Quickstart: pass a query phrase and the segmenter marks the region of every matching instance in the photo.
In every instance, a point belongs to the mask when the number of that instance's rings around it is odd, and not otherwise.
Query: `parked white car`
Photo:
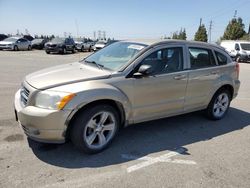
[[[93,50],[95,51],[99,50],[105,47],[107,43],[106,41],[99,41],[94,45]]]
[[[3,49],[7,49],[16,51],[21,50],[31,50],[31,42],[28,40],[23,38],[17,37],[10,37],[2,41],[0,41],[0,47],[1,51]]]
[[[238,61],[249,61],[250,59],[250,42],[248,41],[232,41],[228,40],[230,41],[222,41],[220,45],[229,53],[231,57],[236,59]]]

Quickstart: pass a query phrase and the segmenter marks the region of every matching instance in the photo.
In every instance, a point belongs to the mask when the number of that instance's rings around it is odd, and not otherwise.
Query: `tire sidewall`
[[[114,139],[118,132],[120,125],[120,119],[116,109],[111,106],[107,105],[98,105],[89,108],[83,111],[78,114],[73,122],[70,135],[71,139],[73,143],[78,149],[82,150],[87,153],[92,154],[100,152],[108,147]],[[116,122],[116,126],[113,134],[109,141],[104,145],[101,148],[95,149],[89,147],[84,138],[84,134],[85,128],[90,119],[96,114],[103,111],[111,112],[114,116]]]

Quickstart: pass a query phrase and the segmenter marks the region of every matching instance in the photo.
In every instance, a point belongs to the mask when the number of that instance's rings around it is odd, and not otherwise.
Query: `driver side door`
[[[143,76],[139,78],[134,78],[134,89],[133,94],[134,98],[133,103],[133,118],[135,123],[150,120],[156,119],[176,114],[183,112],[184,106],[185,96],[187,84],[188,73],[184,69],[184,64],[186,61],[186,57],[184,59],[185,47],[181,45],[175,46],[168,46],[164,48],[160,48],[154,51],[140,62],[136,69],[142,65],[150,65],[152,68],[152,73],[149,75]]]

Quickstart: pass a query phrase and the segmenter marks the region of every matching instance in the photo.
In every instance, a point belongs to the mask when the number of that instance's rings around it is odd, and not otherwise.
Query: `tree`
[[[201,24],[198,29],[196,33],[195,32],[195,36],[194,40],[197,41],[207,42],[208,40],[207,31],[204,24]]]
[[[172,38],[173,39],[178,39],[179,38],[178,35],[179,35],[177,31],[173,33]]]
[[[179,39],[182,40],[186,40],[187,36],[186,37],[186,32],[185,27],[183,30],[182,28],[179,34]]]
[[[183,29],[181,28],[179,32],[177,31],[173,33],[172,38],[172,39],[185,40],[186,40],[187,36],[186,37],[186,32],[185,28]]]
[[[243,37],[246,33],[244,29],[245,26],[244,25],[241,18],[239,17],[238,19],[234,18],[231,20],[227,26],[223,36],[222,39],[227,40],[237,40]]]
[[[250,34],[245,34],[244,36],[239,39],[241,40],[245,40],[250,41]]]

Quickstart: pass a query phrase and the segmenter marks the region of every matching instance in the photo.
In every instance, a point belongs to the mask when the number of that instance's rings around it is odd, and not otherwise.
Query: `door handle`
[[[181,80],[186,78],[186,75],[178,75],[173,77],[175,78],[173,79],[177,80]]]

